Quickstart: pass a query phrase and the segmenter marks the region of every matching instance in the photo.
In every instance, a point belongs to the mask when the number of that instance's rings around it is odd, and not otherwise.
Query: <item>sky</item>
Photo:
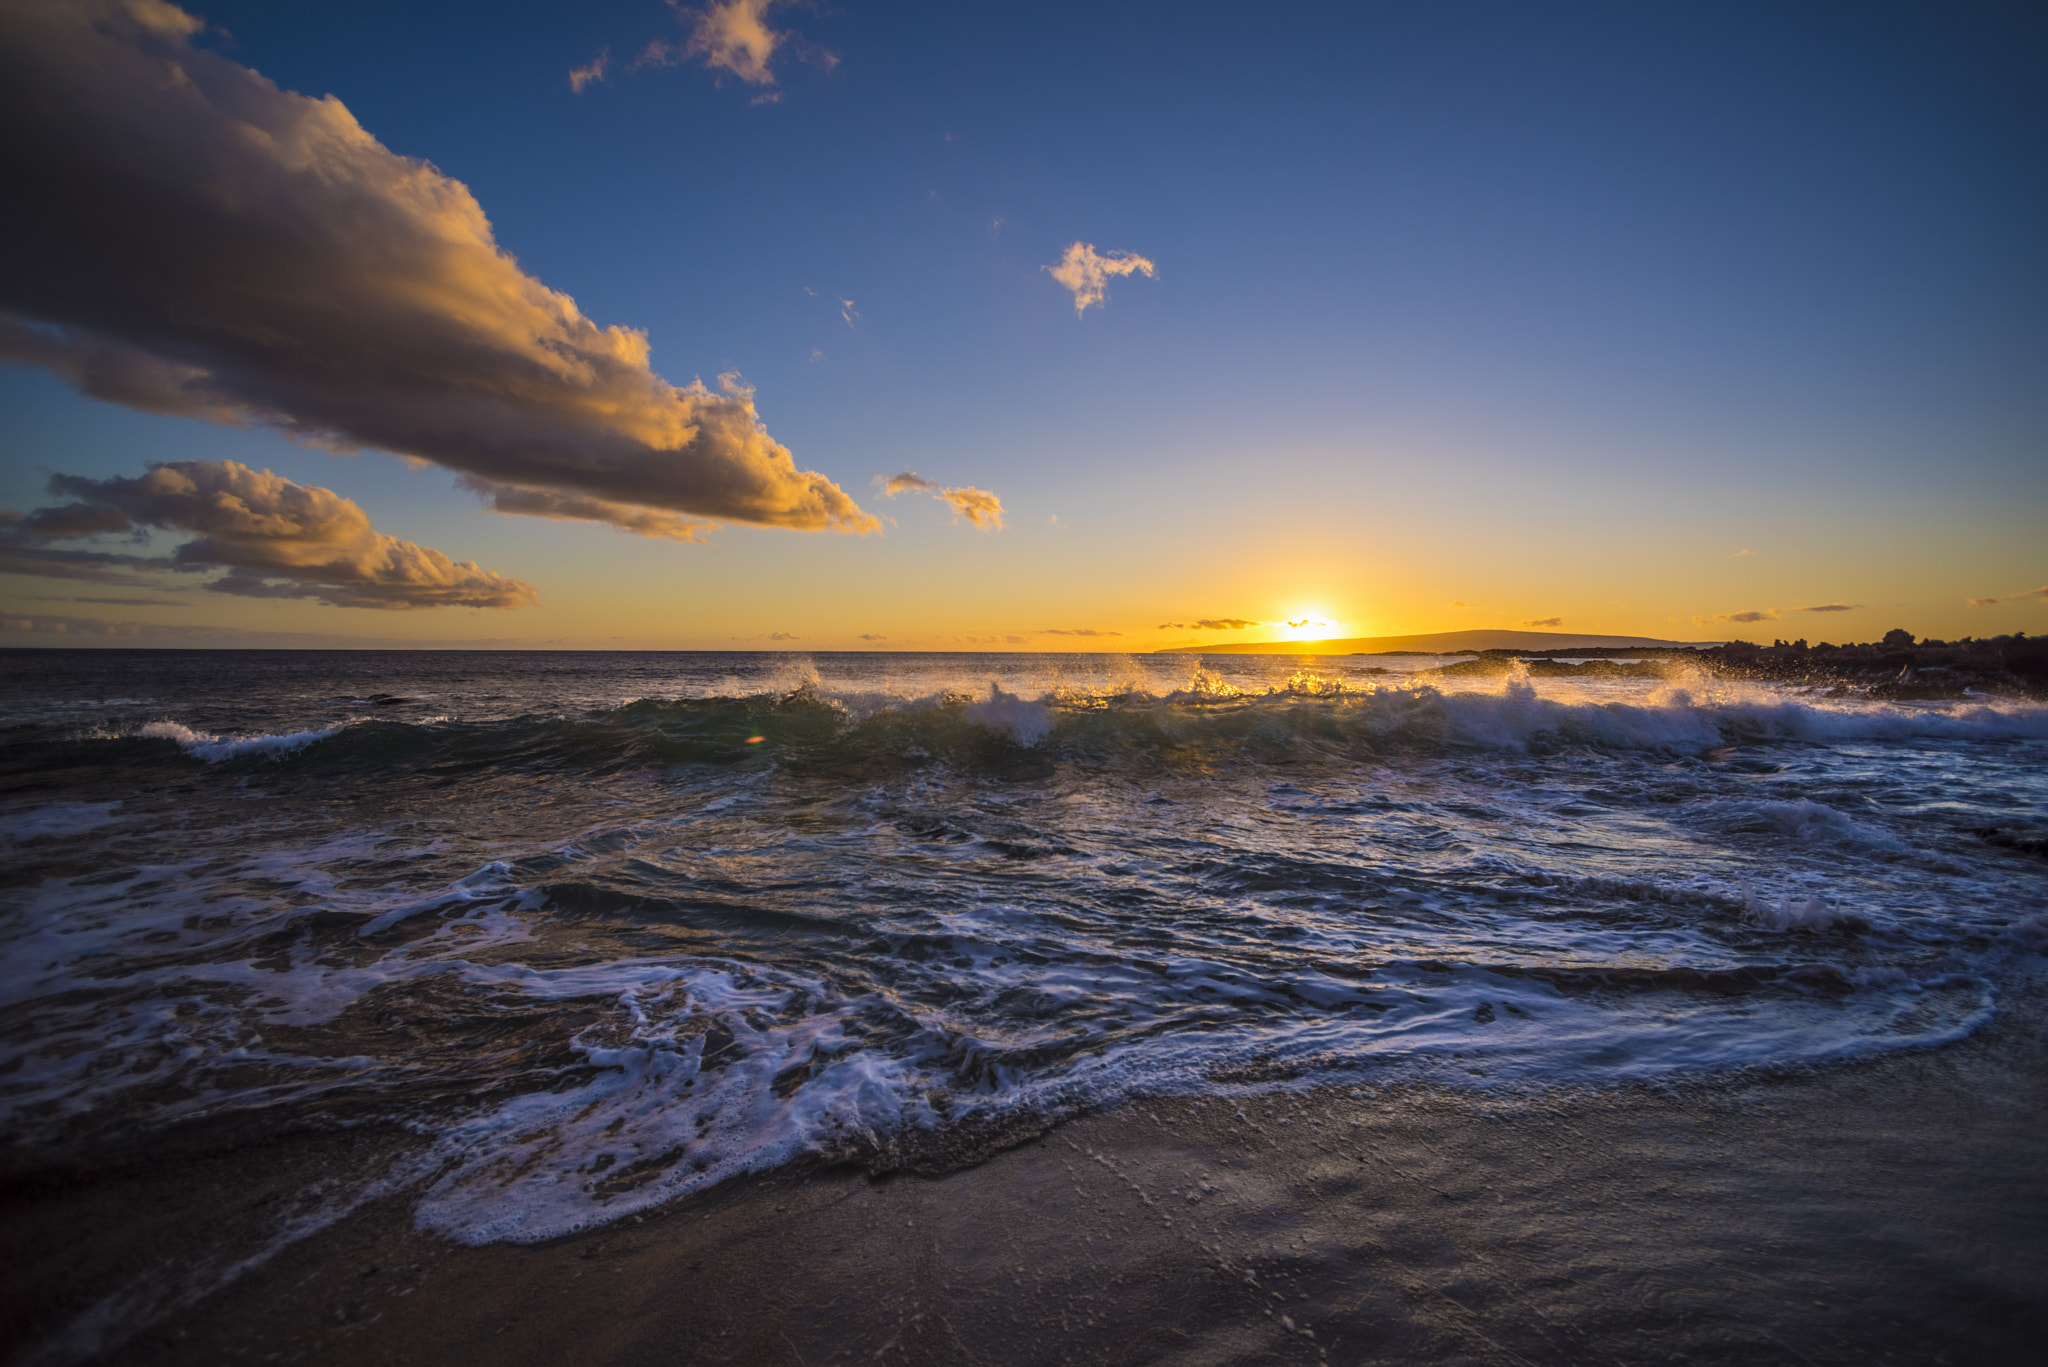
[[[797,0],[527,4],[12,0],[0,18],[0,173],[17,189],[0,222],[0,634],[8,645],[475,645],[590,648],[1107,650],[1501,627],[1700,640],[1872,640],[1895,626],[1940,639],[2048,630],[2048,11],[2018,4],[807,4]]]

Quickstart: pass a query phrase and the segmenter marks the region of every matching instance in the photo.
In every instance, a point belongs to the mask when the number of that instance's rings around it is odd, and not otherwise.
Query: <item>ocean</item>
[[[1434,658],[931,654],[76,651],[0,654],[0,1118],[16,1168],[68,1152],[148,1145],[177,1127],[234,1117],[243,1134],[395,1126],[413,1139],[382,1171],[317,1183],[275,1217],[275,1241],[302,1237],[373,1197],[404,1193],[418,1226],[464,1244],[542,1240],[608,1223],[743,1174],[820,1161],[937,1171],[1133,1097],[1226,1098],[1336,1086],[1363,1095],[1417,1080],[1474,1094],[1636,1087],[1816,1064],[1960,1040],[1996,1015],[2002,978],[2048,945],[2042,859],[1980,834],[2037,825],[2048,808],[2048,706],[2014,698],[1892,704],[1680,672],[1667,679],[1430,678]]]

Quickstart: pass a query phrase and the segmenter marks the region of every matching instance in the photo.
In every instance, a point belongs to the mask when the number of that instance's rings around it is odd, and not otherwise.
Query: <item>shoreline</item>
[[[734,1181],[636,1217],[540,1244],[465,1246],[415,1231],[404,1193],[374,1199],[103,1354],[52,1352],[51,1331],[121,1285],[235,1242],[310,1174],[367,1176],[404,1140],[390,1132],[303,1133],[245,1148],[225,1126],[107,1166],[10,1175],[5,1303],[14,1362],[209,1363],[240,1360],[317,1363],[1036,1362],[1996,1362],[2022,1360],[2048,1314],[2048,1025],[2041,972],[2013,969],[1995,1018],[1966,1041],[1797,1072],[1681,1080],[1620,1090],[1497,1095],[1424,1086],[1139,1100],[1075,1119],[944,1176],[791,1169]]]

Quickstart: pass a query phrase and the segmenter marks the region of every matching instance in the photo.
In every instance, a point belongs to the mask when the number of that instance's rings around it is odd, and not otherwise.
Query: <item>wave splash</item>
[[[614,741],[618,755],[664,762],[730,763],[766,755],[800,759],[999,759],[1009,750],[1080,756],[1119,750],[1229,749],[1256,760],[1259,747],[1350,754],[1452,747],[1543,753],[1570,746],[1694,755],[1728,746],[1791,742],[1831,745],[1864,741],[2048,739],[2048,706],[2020,701],[1936,705],[1790,697],[1779,691],[1736,685],[1655,688],[1627,698],[1537,688],[1530,680],[1511,676],[1491,691],[1446,689],[1426,684],[1359,683],[1302,672],[1256,693],[1199,670],[1186,685],[1160,694],[1131,686],[1085,689],[1059,683],[1030,698],[991,682],[981,694],[948,689],[917,695],[826,689],[812,677],[783,692],[635,701],[608,710],[474,722],[442,717],[424,721],[356,720],[276,734],[220,735],[165,720],[142,725],[134,737],[175,742],[184,754],[204,762],[287,758],[318,747],[355,746],[366,752],[524,742],[588,754]]]

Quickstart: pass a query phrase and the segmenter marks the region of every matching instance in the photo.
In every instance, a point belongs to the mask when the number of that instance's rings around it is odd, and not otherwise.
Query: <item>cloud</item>
[[[998,495],[969,486],[947,488],[910,471],[904,471],[892,477],[875,477],[886,496],[893,498],[900,493],[908,491],[929,493],[949,504],[954,510],[957,519],[963,516],[983,531],[1002,530],[1004,511]]]
[[[714,0],[702,10],[687,10],[671,1],[678,21],[690,27],[690,35],[680,43],[663,40],[652,41],[632,65],[667,66],[694,59],[713,71],[727,73],[750,85],[771,86],[777,81],[769,65],[779,48],[830,70],[839,60],[837,55],[809,43],[793,32],[774,29],[768,24],[767,13],[790,0]],[[780,99],[780,92],[767,92],[755,97],[754,103],[771,103]]]
[[[607,46],[588,65],[571,69],[568,78],[573,92],[580,95],[589,83],[605,81],[610,63],[610,52]]]
[[[585,495],[496,484],[470,475],[459,475],[456,482],[481,496],[488,510],[503,514],[601,523],[630,534],[689,542],[703,542],[717,523],[660,510],[615,503]]]
[[[1841,612],[1860,609],[1864,606],[1859,604],[1829,603],[1830,604],[1812,605],[1796,607],[1793,611],[1820,613],[1828,613]]]
[[[1559,617],[1546,617],[1548,618],[1526,620],[1519,624],[1525,627],[1537,627],[1554,628],[1563,626],[1563,620]]]
[[[1747,610],[1728,613],[1715,614],[1711,616],[1695,615],[1692,620],[1696,625],[1711,626],[1720,623],[1749,624],[1782,619],[1782,613],[1774,608],[1770,610]]]
[[[1975,607],[1996,605],[2002,602],[2014,602],[2027,600],[2048,601],[2048,584],[2039,588],[2014,594],[1967,599],[1968,605]]]
[[[850,329],[854,329],[860,317],[853,299],[843,298],[833,293],[824,295],[836,306],[840,315]],[[820,291],[807,285],[802,287],[806,294],[813,297],[820,297]],[[816,358],[821,354],[814,349],[812,357]]]
[[[768,639],[776,641],[790,641],[803,639],[794,633],[786,632],[774,632],[768,634]]]
[[[1115,637],[1123,635],[1119,631],[1091,629],[1061,629],[1046,628],[1038,630],[1038,634],[1046,634],[1062,636],[1085,637]]]
[[[530,277],[499,244],[469,188],[425,163],[388,151],[334,98],[304,98],[190,41],[201,22],[160,0],[77,0],[77,4],[0,5],[0,177],[12,201],[40,207],[0,217],[0,358],[48,368],[88,394],[148,411],[278,429],[296,440],[336,450],[370,447],[437,464],[499,486],[719,521],[809,530],[874,531],[881,525],[824,475],[802,470],[757,420],[753,393],[734,376],[676,386],[651,371],[646,334],[585,319],[571,298]],[[665,522],[613,521],[613,526],[671,536]]]
[[[0,632],[11,633],[98,637],[127,637],[211,634],[216,628],[180,628],[133,622],[112,622],[99,619],[56,616],[41,614],[31,616],[7,614],[0,616]]]
[[[1474,605],[1458,600],[1453,600],[1450,605],[1455,608],[1470,608]]]
[[[336,606],[399,609],[442,607],[515,608],[537,601],[533,586],[375,530],[361,507],[333,492],[230,462],[183,461],[155,465],[139,478],[95,480],[62,474],[50,480],[51,491],[78,500],[9,520],[0,543],[0,567],[14,572],[109,582],[103,571],[113,566],[175,574],[227,570],[203,588],[248,597],[317,599]],[[141,533],[149,527],[196,533],[167,557],[57,549],[38,542],[120,532]]]
[[[864,641],[882,641],[888,639],[885,635],[864,633],[857,638]]]
[[[1092,245],[1076,241],[1067,248],[1059,265],[1042,267],[1060,284],[1072,292],[1078,318],[1091,305],[1101,305],[1105,303],[1107,283],[1110,277],[1141,273],[1149,278],[1155,275],[1155,264],[1147,258],[1124,252],[1112,252],[1106,256],[1098,254]]]
[[[385,637],[292,631],[255,630],[218,625],[127,621],[34,614],[0,614],[0,632],[62,637],[71,644],[98,641],[127,645],[199,646],[246,648],[353,649],[376,648],[528,649],[567,642],[521,638],[424,638],[413,635]]]
[[[1189,623],[1161,623],[1155,630],[1240,630],[1263,625],[1263,623],[1247,619],[1226,618],[1222,619],[1202,619]]]
[[[1029,637],[1021,635],[1006,635],[1003,639],[1005,643],[1016,644],[1023,644],[1028,643]]]
[[[64,578],[115,586],[162,589],[161,573],[201,574],[211,568],[204,565],[181,565],[159,557],[113,552],[56,548],[29,543],[20,532],[10,529],[0,535],[0,574]]]
[[[158,598],[107,597],[85,596],[78,596],[69,598],[48,598],[40,601],[64,601],[102,605],[135,606],[187,606],[177,600]]]
[[[1728,558],[1740,558],[1753,556],[1755,554],[1752,550],[1745,548],[1732,553]]]

